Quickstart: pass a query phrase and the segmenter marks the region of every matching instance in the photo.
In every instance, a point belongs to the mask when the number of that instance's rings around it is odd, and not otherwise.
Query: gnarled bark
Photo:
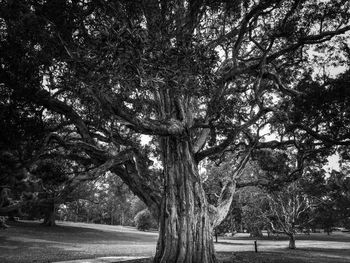
[[[212,237],[212,230],[209,215],[209,208],[199,175],[197,166],[190,148],[190,142],[172,137],[167,137],[162,140],[164,171],[164,177],[165,189],[162,201],[160,223],[160,233],[154,262],[194,262],[209,263],[216,262]]]

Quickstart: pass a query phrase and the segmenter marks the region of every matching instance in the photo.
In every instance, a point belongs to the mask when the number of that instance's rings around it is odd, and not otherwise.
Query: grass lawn
[[[151,232],[143,232],[137,231],[133,228],[117,226],[64,222],[58,222],[58,226],[54,227],[46,227],[37,222],[24,221],[10,224],[11,227],[5,230],[0,230],[0,263],[15,262],[21,262],[25,263],[34,262],[48,262],[87,258],[92,258],[102,256],[151,256],[155,253],[156,242],[158,237],[157,233]]]
[[[316,233],[309,235],[296,235],[296,250],[287,249],[289,241],[286,237],[281,237],[276,240],[265,238],[258,240],[258,253],[254,253],[254,239],[249,238],[248,234],[238,234],[233,237],[221,238],[216,246],[216,251],[221,252],[221,256],[231,257],[235,258],[237,262],[268,263],[290,263],[294,262],[301,263],[350,263],[350,233],[335,232],[330,235],[322,233]],[[234,251],[232,256],[232,251]]]
[[[0,263],[27,263],[34,262],[38,263],[109,256],[140,256],[151,257],[155,252],[157,237],[157,232],[141,232],[129,227],[113,226],[65,222],[59,222],[57,227],[45,227],[36,222],[23,221],[10,224],[12,226],[5,230],[0,230]],[[258,240],[258,247],[259,253],[254,253],[253,239],[249,238],[246,234],[238,234],[232,237],[219,238],[219,242],[215,245],[219,258],[222,262],[283,263],[295,262],[300,263],[341,263],[350,262],[350,233],[337,232],[330,235],[323,234],[314,234],[297,236],[297,249],[293,251],[287,249],[288,241],[284,239],[278,240],[270,240],[266,239]]]

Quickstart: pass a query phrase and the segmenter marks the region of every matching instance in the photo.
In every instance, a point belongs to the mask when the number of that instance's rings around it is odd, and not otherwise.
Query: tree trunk
[[[296,249],[295,241],[295,237],[294,234],[290,234],[288,235],[289,237],[289,249]]]
[[[160,220],[160,230],[154,262],[170,263],[171,262],[191,262],[212,263],[216,261],[212,237],[212,232],[208,209],[208,205],[199,174],[197,165],[192,155],[189,142],[178,139],[179,138],[167,137],[162,140],[164,172],[164,195],[162,201]]]
[[[110,225],[114,225],[114,213],[113,208],[111,208],[110,213]]]
[[[75,216],[75,222],[78,222],[79,208],[79,204],[77,200],[76,203],[77,207],[76,205],[76,210],[75,213],[76,211]]]
[[[56,225],[55,220],[55,204],[53,203],[51,203],[45,212],[44,219],[43,225],[44,224],[46,226],[54,226]]]

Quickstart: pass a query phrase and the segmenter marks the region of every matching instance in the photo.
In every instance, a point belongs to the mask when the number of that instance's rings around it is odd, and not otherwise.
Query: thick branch
[[[262,149],[267,148],[271,149],[284,148],[288,146],[296,144],[294,140],[290,140],[282,141],[272,140],[274,141],[263,142],[259,142],[257,143],[255,148],[258,149]]]
[[[350,26],[345,26],[345,27],[332,31],[326,31],[316,35],[311,35],[300,38],[299,41],[279,51],[278,51],[271,55],[267,57],[267,63],[268,63],[285,54],[292,51],[296,50],[300,47],[307,44],[315,44],[324,42],[329,40],[333,37],[344,33],[350,30]]]
[[[266,57],[266,64],[270,63],[276,59],[286,54],[294,51],[305,45],[312,44],[322,43],[331,39],[333,37],[345,33],[350,30],[350,26],[345,26],[341,28],[333,31],[326,31],[316,35],[311,35],[302,37],[296,42],[282,49],[277,51],[270,55]],[[233,67],[222,75],[220,82],[226,83],[231,81],[235,76],[256,71],[260,67],[260,62],[258,62],[248,66],[237,68],[238,67]],[[254,60],[261,61],[261,58],[251,59]]]
[[[104,107],[107,107],[115,116],[121,120],[123,124],[137,132],[144,134],[165,136],[172,135],[177,135],[182,134],[185,129],[184,123],[176,119],[171,119],[162,121],[149,119],[141,119],[137,117],[134,113],[129,113],[127,109],[122,106],[124,102],[114,99],[111,95],[109,98],[107,94],[99,94],[99,96],[95,95]]]
[[[151,210],[156,219],[160,215],[161,193],[160,195],[161,187],[157,183],[155,179],[150,176],[146,176],[145,171],[144,171],[140,175],[140,171],[137,166],[134,161],[130,161],[121,166],[113,166],[110,171],[117,175],[127,184],[131,191],[141,199]]]
[[[210,129],[208,128],[203,128],[201,132],[196,141],[194,144],[193,148],[193,152],[196,153],[201,150],[204,146],[210,133]]]
[[[90,156],[96,160],[104,162],[104,161],[110,157],[108,153],[94,145],[80,141],[71,142],[67,141],[62,138],[57,134],[53,133],[50,133],[45,140],[47,145],[50,141],[54,140],[55,141],[60,145],[65,148],[72,149],[77,149],[82,150],[88,154]]]
[[[304,130],[306,132],[316,139],[322,141],[323,143],[335,145],[350,145],[350,140],[341,140],[335,139],[325,135],[320,134],[310,128],[305,126],[301,124],[292,124],[294,125],[290,125],[289,128],[298,129]]]
[[[94,143],[93,139],[92,138],[86,125],[80,116],[76,113],[72,107],[61,101],[50,96],[50,93],[44,90],[39,90],[41,91],[36,92],[33,99],[39,104],[47,108],[48,109],[60,114],[62,114],[72,121],[77,128],[80,135],[82,136],[83,140],[93,145]]]
[[[266,78],[271,80],[274,81],[277,87],[281,92],[287,94],[285,95],[294,96],[298,96],[302,95],[302,93],[298,91],[291,89],[290,89],[283,84],[278,75],[271,72],[267,72],[263,74],[263,78]]]
[[[230,146],[232,142],[236,139],[236,137],[240,132],[249,127],[255,123],[265,114],[270,111],[269,109],[266,109],[259,111],[256,115],[249,120],[247,121],[243,124],[237,127],[231,132],[230,132],[225,140],[218,145],[211,148],[209,148],[197,153],[195,156],[197,162],[198,162],[205,158],[209,156],[214,155],[223,151],[229,146]]]
[[[231,177],[225,184],[221,191],[219,198],[218,203],[216,207],[211,207],[212,221],[212,226],[213,228],[217,226],[224,220],[228,213],[232,203],[234,194],[236,189],[236,179],[239,178],[244,168],[248,161],[254,147],[253,145],[246,153],[237,166],[233,171]]]

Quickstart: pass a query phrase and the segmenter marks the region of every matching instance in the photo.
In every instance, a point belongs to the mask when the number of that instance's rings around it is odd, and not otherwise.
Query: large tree
[[[88,158],[90,169],[96,169],[97,174],[108,170],[118,175],[140,199],[144,201],[160,222],[160,233],[154,262],[216,262],[210,230],[224,219],[230,207],[235,189],[235,179],[241,172],[254,148],[292,145],[303,151],[301,144],[307,141],[307,146],[318,147],[325,143],[349,145],[349,136],[344,136],[344,129],[333,130],[323,129],[324,119],[317,119],[316,126],[298,125],[298,119],[284,114],[306,98],[305,93],[314,92],[312,84],[308,89],[294,89],[303,74],[312,74],[308,51],[312,45],[322,45],[326,51],[331,40],[349,31],[349,1],[343,1],[275,0],[239,0],[233,1],[177,0],[171,1],[147,0],[127,1],[79,0],[68,1],[62,0],[42,1],[28,0],[24,1],[2,1],[0,10],[1,88],[9,90],[9,98],[15,96],[36,104],[45,112],[45,121],[52,119],[59,120],[61,125],[47,141],[63,151],[68,151],[74,162],[81,163]],[[234,169],[229,180],[224,184],[216,206],[208,204],[203,187],[204,177],[200,176],[198,166],[207,157],[216,158],[226,151],[235,152]],[[282,140],[268,142],[264,141],[264,133],[273,125]],[[88,179],[95,173],[87,173],[72,179],[72,185]],[[152,159],[158,159],[163,174],[153,172]],[[152,144],[144,146],[140,140],[142,134],[152,137]],[[299,144],[292,144],[296,137]],[[327,89],[327,85],[321,85],[321,89]]]

